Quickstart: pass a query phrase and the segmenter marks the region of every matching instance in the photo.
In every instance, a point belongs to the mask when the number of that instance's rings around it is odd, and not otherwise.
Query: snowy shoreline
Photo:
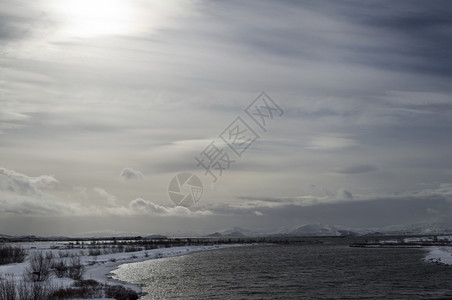
[[[443,246],[441,247],[437,246],[439,247],[429,247],[429,251],[425,258],[424,257],[424,261],[429,262],[440,264],[448,265],[452,265],[452,247],[447,247]]]
[[[93,279],[101,283],[114,284],[119,284],[132,289],[138,293],[142,293],[141,287],[131,283],[118,280],[114,278],[112,272],[118,269],[121,265],[146,261],[156,259],[186,255],[197,252],[201,252],[222,249],[233,247],[251,246],[256,244],[222,244],[224,245],[202,246],[185,246],[166,248],[156,249],[127,253],[118,253],[123,255],[114,256],[115,262],[111,261],[113,255],[102,255],[98,256],[96,265],[91,266],[87,266],[85,273],[85,279]]]
[[[81,261],[85,267],[83,279],[92,279],[97,281],[102,284],[119,285],[129,288],[140,294],[142,293],[142,288],[131,283],[121,281],[113,278],[112,272],[124,264],[140,262],[155,259],[180,256],[198,252],[215,250],[233,247],[250,246],[257,244],[220,244],[218,245],[198,245],[182,246],[127,252],[112,253],[94,256],[86,255],[79,256]],[[23,261],[25,262],[0,265],[0,275],[12,276],[12,278],[18,281],[23,280],[23,276],[28,265],[28,260]],[[55,243],[48,243],[37,243],[17,245],[22,247],[27,250],[30,255],[33,252],[51,252],[56,258],[60,249],[55,249]],[[76,281],[69,278],[58,278],[54,276],[48,280],[53,285],[67,287],[71,286]],[[77,254],[80,249],[62,250]]]
[[[447,265],[452,265],[452,247],[444,245],[440,245],[434,246],[425,247],[428,251],[427,255],[422,259],[426,262]],[[426,242],[452,242],[452,236],[448,235],[439,235],[437,236],[407,238],[404,239],[405,242],[421,242],[419,243]]]

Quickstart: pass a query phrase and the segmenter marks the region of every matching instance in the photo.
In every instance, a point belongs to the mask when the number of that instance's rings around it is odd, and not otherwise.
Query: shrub
[[[125,252],[134,252],[141,251],[142,249],[141,247],[129,246],[128,245],[125,249]]]
[[[55,289],[50,284],[46,283],[35,283],[37,282],[32,283],[23,281],[16,281],[12,276],[8,277],[2,276],[4,277],[0,277],[0,300],[13,300],[17,299],[22,300],[47,300],[52,299],[51,294]]]
[[[54,256],[52,252],[50,251],[46,252],[45,251],[45,255],[46,259],[51,260],[55,257]]]
[[[73,283],[74,287],[83,287],[90,286],[95,287],[99,285],[99,284],[100,283],[95,280],[91,279],[86,279],[88,280],[79,280]]]
[[[33,282],[35,283],[20,282],[17,287],[18,295],[18,299],[27,299],[40,300],[44,300],[55,299],[51,297],[51,295],[55,289],[50,285],[51,284],[39,282],[41,283]]]
[[[27,254],[26,250],[25,250],[20,247],[4,246],[0,246],[0,265],[14,263],[20,263],[24,261],[27,255]]]
[[[96,256],[101,255],[101,250],[99,249],[89,249],[88,252],[89,256]]]
[[[66,276],[68,272],[69,267],[68,266],[65,262],[66,261],[62,260],[58,262],[54,262],[52,265],[53,270],[55,274],[58,278],[62,278]]]
[[[15,287],[16,283],[12,276],[3,276],[1,277],[0,278],[0,300],[15,300],[16,298],[16,292]]]
[[[28,278],[30,280],[34,282],[40,282],[48,280],[51,275],[51,271],[52,261],[51,259],[47,259],[42,252],[35,252],[30,256],[29,260],[29,264],[25,270],[25,274]]]
[[[83,276],[85,269],[84,265],[81,262],[80,258],[78,257],[73,257],[70,262],[69,266],[68,275],[69,277],[75,280],[80,280]]]
[[[63,299],[82,298],[86,299],[91,298],[102,298],[102,291],[101,289],[88,287],[78,288],[69,287],[67,288],[61,288],[52,292],[49,296],[54,299]]]
[[[117,299],[126,300],[134,300],[138,299],[138,294],[134,291],[128,288],[118,285],[114,285],[116,286],[106,286],[105,289],[106,297]]]

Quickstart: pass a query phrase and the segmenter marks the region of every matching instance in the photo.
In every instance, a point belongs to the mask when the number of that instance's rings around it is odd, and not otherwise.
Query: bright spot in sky
[[[61,17],[64,23],[63,30],[65,34],[72,36],[88,38],[105,35],[119,35],[126,34],[133,29],[133,22],[131,1],[123,0],[66,0],[64,1],[59,1],[57,8],[57,12]]]

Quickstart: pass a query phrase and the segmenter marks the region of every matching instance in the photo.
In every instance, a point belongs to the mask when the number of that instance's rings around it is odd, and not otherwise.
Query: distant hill
[[[373,229],[374,232],[380,232],[387,235],[412,235],[443,234],[452,233],[452,225],[448,223],[440,222],[419,222],[417,223],[396,225]]]
[[[287,235],[292,236],[347,236],[358,235],[359,233],[348,229],[337,226],[318,224],[307,224],[298,227],[294,229],[287,233]]]
[[[216,232],[212,234],[206,235],[206,237],[219,237],[217,238],[224,237],[246,237],[246,235],[241,232],[237,230],[236,231],[232,231],[226,230],[226,232],[220,233],[221,232]]]
[[[319,224],[306,224],[293,229],[279,229],[266,231],[262,230],[253,230],[236,227],[229,229],[222,230],[205,236],[207,237],[248,237],[271,236],[344,236],[357,235],[358,233],[354,231],[344,228],[336,226],[325,225]]]
[[[368,235],[412,235],[443,234],[452,233],[452,225],[439,222],[422,222],[419,223],[395,225],[377,228],[349,228],[337,225],[328,225],[317,223],[300,225],[294,228],[284,228],[269,230],[254,230],[237,227],[218,231],[206,236],[209,237],[248,237],[271,236],[345,236]]]
[[[119,236],[111,237],[107,236],[101,237],[63,237],[59,236],[55,237],[41,237],[32,235],[28,236],[21,236],[1,235],[0,233],[0,242],[44,242],[67,241],[89,241],[112,240],[154,240],[158,240],[167,239],[167,237],[162,235],[151,235],[143,237],[139,236]]]
[[[422,235],[445,234],[452,234],[452,223],[438,222],[418,222],[418,223],[394,225],[390,226],[375,228],[349,228],[337,225],[328,225],[317,223],[300,225],[296,227],[290,228],[262,229],[249,229],[237,227],[221,230],[205,235],[205,237],[220,238],[262,237],[266,236],[271,237],[275,237],[318,236],[344,236],[367,235]],[[16,236],[0,234],[0,242],[28,242],[51,241],[88,241],[113,239],[120,240],[154,240],[167,239],[167,236],[158,234],[143,236],[108,236],[110,235],[91,237],[63,237],[59,236],[53,237],[41,237],[32,235],[22,236]],[[190,235],[177,235],[181,237],[196,236],[202,236],[194,233]],[[170,237],[175,235],[168,234]]]

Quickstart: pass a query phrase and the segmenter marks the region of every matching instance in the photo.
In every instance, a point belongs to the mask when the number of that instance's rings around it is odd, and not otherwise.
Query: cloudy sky
[[[374,227],[421,222],[445,221],[452,217],[452,80],[452,3],[444,1],[190,1],[100,0],[0,0],[0,234],[72,235],[110,233],[207,233],[236,226],[251,228],[288,228],[307,223],[335,224],[350,227]],[[188,208],[175,205],[168,196],[168,184],[180,172],[195,173],[201,180],[205,189],[199,202]],[[233,153],[220,137],[238,116],[259,137],[239,156]],[[215,182],[195,160],[213,142],[234,160]],[[268,117],[264,131],[244,111],[264,91],[283,110]]]

